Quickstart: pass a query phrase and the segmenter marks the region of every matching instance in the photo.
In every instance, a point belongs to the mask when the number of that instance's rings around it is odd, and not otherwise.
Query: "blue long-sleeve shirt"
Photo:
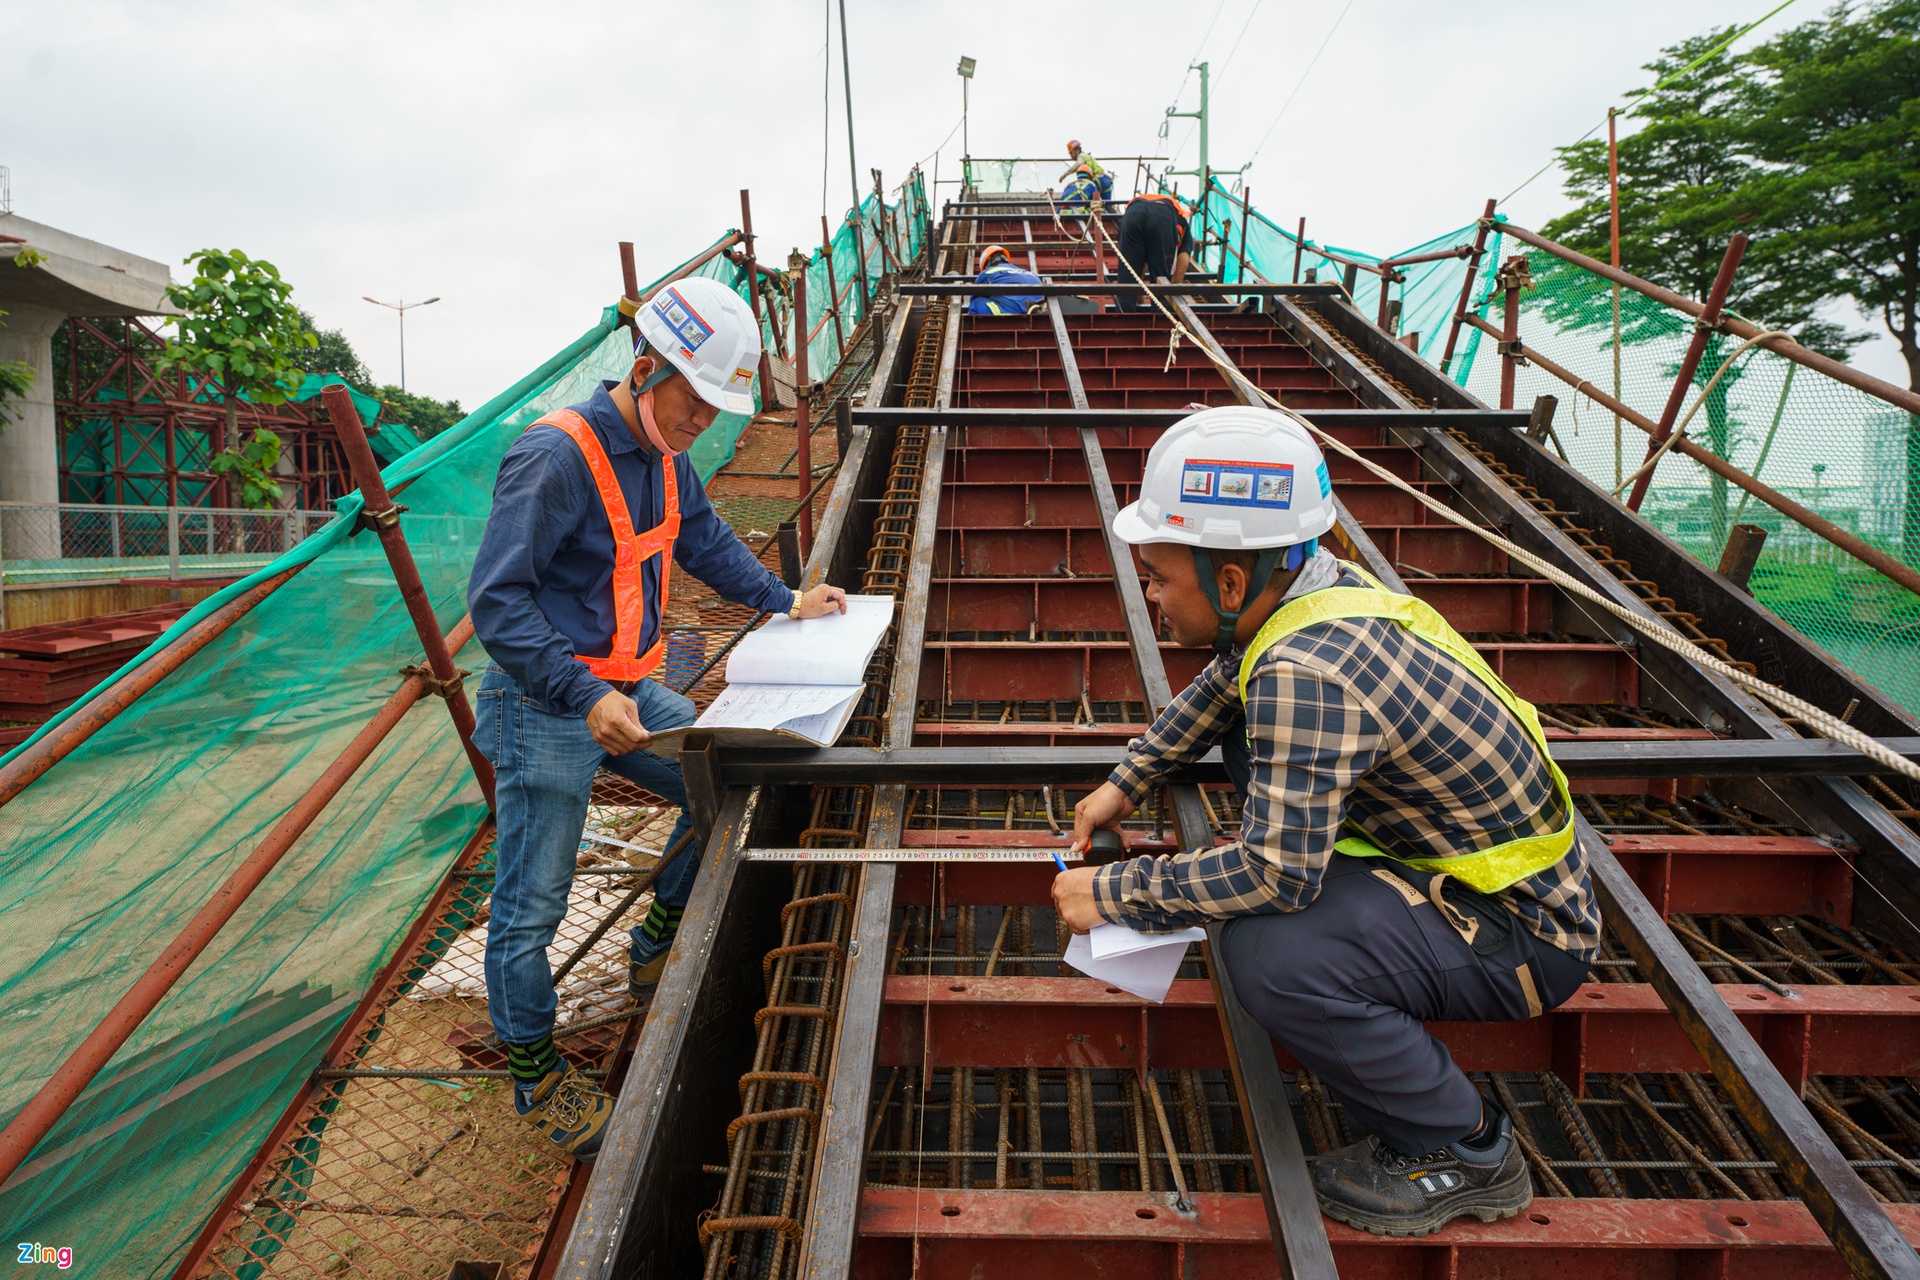
[[[616,627],[612,583],[614,544],[604,506],[578,446],[558,428],[536,425],[511,446],[501,460],[489,517],[467,591],[476,639],[526,693],[550,713],[582,716],[612,688],[574,656],[608,657]],[[757,559],[713,509],[689,458],[683,453],[674,457],[681,522],[673,556],[680,566],[730,601],[759,610],[783,612],[791,608],[793,593]],[[660,455],[630,432],[608,394],[615,382],[604,382],[588,401],[570,407],[585,418],[605,449],[638,533],[654,528],[664,517],[664,489]],[[659,556],[641,565],[646,611],[639,652],[652,646],[660,632]]]
[[[1025,314],[1029,305],[1042,300],[1042,294],[1020,294],[1018,287],[1024,285],[1035,285],[1043,283],[1038,275],[1008,263],[997,263],[978,274],[975,283],[1003,285],[1009,290],[1005,295],[977,296],[971,299],[968,309],[971,315]]]

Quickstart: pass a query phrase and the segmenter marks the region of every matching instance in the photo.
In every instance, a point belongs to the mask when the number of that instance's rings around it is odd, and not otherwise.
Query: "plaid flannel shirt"
[[[1101,868],[1093,885],[1102,917],[1151,932],[1240,915],[1300,910],[1313,902],[1344,824],[1351,824],[1387,853],[1407,857],[1445,857],[1560,828],[1567,819],[1541,754],[1521,724],[1478,679],[1446,654],[1389,619],[1339,619],[1301,629],[1270,648],[1251,673],[1244,710],[1238,692],[1239,651],[1215,659],[1129,748],[1109,780],[1138,804],[1169,769],[1200,758],[1225,735],[1250,725],[1252,767],[1239,838],[1223,845],[1160,857],[1140,857]],[[1601,920],[1578,843],[1562,861],[1495,894],[1536,937],[1584,959],[1597,954]],[[1351,569],[1342,566],[1333,586],[1366,586]]]

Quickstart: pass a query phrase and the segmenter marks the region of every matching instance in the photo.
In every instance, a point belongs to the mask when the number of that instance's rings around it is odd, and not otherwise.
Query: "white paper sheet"
[[[849,595],[847,614],[831,613],[819,618],[796,621],[783,615],[774,617],[743,640],[728,657],[725,674],[729,684],[858,686],[862,683],[868,662],[893,619],[895,604],[893,596]]]
[[[1204,930],[1194,927],[1170,934],[1146,934],[1118,925],[1105,923],[1096,926],[1089,934],[1072,936],[1064,956],[1066,965],[1156,1004],[1164,1000],[1189,944],[1205,940]]]
[[[798,720],[811,719],[832,711],[861,692],[862,686],[730,684],[714,700],[696,722],[700,728],[726,727],[776,729]]]

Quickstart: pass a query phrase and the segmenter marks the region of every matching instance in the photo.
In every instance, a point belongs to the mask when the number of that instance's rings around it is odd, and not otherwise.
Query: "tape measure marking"
[[[1045,848],[1004,848],[911,847],[871,849],[833,848],[749,848],[744,853],[745,860],[779,862],[1052,862],[1056,851]],[[1059,855],[1071,862],[1081,860],[1082,855],[1061,850]]]

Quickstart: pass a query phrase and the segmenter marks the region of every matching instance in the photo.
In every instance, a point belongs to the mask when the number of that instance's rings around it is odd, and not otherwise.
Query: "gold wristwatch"
[[[792,620],[800,621],[800,610],[802,602],[802,593],[794,591],[792,604],[787,612],[787,616]]]

